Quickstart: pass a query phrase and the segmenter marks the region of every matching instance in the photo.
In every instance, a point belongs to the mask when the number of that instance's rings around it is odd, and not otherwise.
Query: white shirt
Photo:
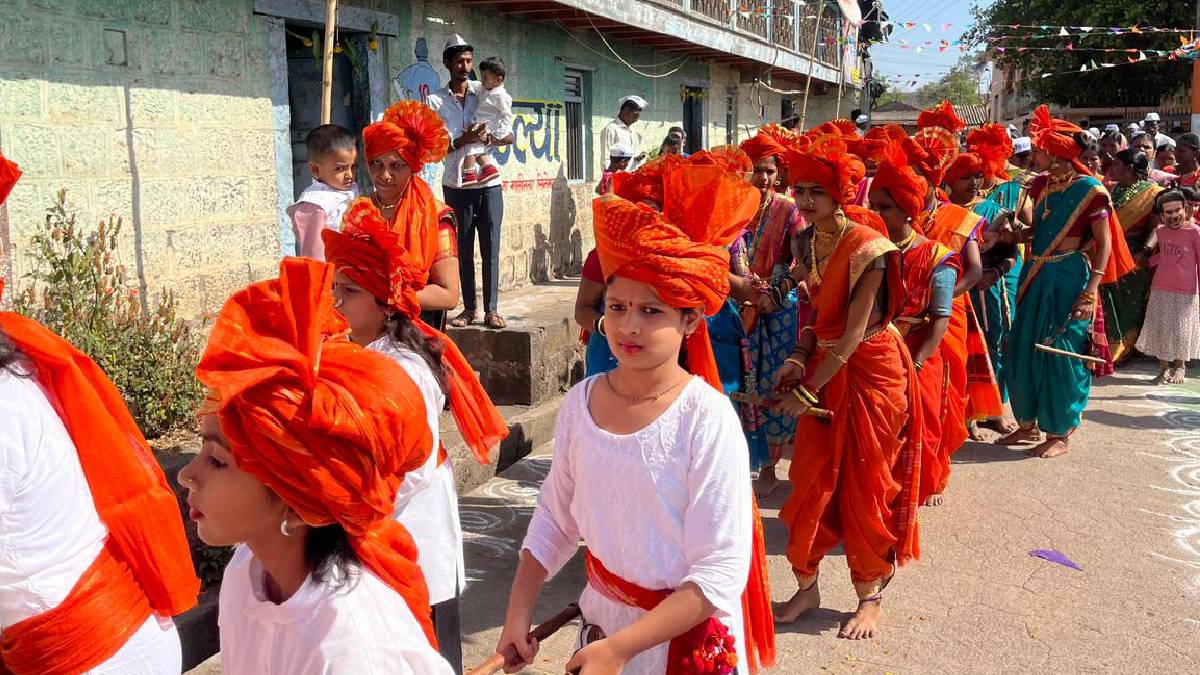
[[[473,123],[484,123],[489,134],[498,137],[504,137],[511,133],[514,116],[512,109],[512,98],[502,83],[489,90],[487,89],[480,90],[483,95],[479,102],[473,117]]]
[[[694,378],[660,417],[635,434],[615,435],[596,427],[586,404],[595,376],[571,388],[558,414],[554,461],[544,482],[523,545],[553,576],[573,557],[582,538],[593,555],[615,574],[646,589],[676,588],[688,581],[695,583],[735,636],[742,664],[746,662],[741,599],[749,574],[753,537],[749,454],[737,415],[727,399],[700,378]],[[644,616],[645,611],[610,600],[588,585],[579,599],[584,618],[610,636]],[[666,668],[667,644],[661,644],[636,656],[627,663],[622,673],[660,675]]]
[[[58,607],[103,549],[108,530],[100,520],[75,447],[63,423],[38,383],[31,377],[18,377],[7,369],[0,369],[0,632],[11,625]],[[117,653],[91,672],[141,674],[178,673],[181,667],[180,644],[172,620],[150,616]]]
[[[351,579],[338,578],[333,572],[319,584],[309,577],[294,595],[279,605],[268,600],[263,588],[264,574],[261,565],[246,546],[238,546],[224,573],[219,600],[219,622],[222,670],[225,675],[389,675],[424,674],[451,675],[452,668],[430,645],[403,598],[366,568],[359,568]]]
[[[630,160],[627,171],[632,171],[639,165],[636,156],[643,154],[641,135],[623,122],[617,117],[602,129],[600,140],[599,154],[601,158],[601,173],[607,168],[609,159],[608,155],[612,146],[619,143],[633,148],[635,158]]]
[[[350,203],[360,195],[357,183],[352,183],[349,190],[338,190],[314,178],[312,183],[304,189],[296,202],[285,209],[289,218],[301,203],[310,203],[322,209],[326,215],[325,228],[341,231],[341,220]]]
[[[445,124],[452,140],[461,136],[465,128],[469,127],[478,107],[481,94],[484,90],[481,82],[468,79],[464,101],[461,105],[457,96],[449,90],[448,85],[429,95],[425,103],[437,112]],[[443,162],[442,186],[460,189],[478,189],[501,184],[499,175],[484,183],[480,182],[462,186],[462,162],[464,157],[469,154],[469,145],[455,150],[451,148]]]
[[[436,604],[453,598],[465,588],[465,566],[462,536],[452,464],[449,458],[439,466],[437,460],[440,443],[439,417],[446,400],[430,368],[420,356],[385,334],[371,343],[368,348],[386,355],[398,362],[421,390],[433,439],[430,456],[423,466],[406,474],[397,494],[394,517],[408,529],[419,550],[418,562],[425,576],[430,595],[430,604]]]

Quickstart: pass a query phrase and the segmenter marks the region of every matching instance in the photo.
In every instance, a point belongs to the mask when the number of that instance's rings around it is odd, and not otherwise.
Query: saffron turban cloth
[[[424,335],[439,341],[444,349],[442,359],[450,384],[450,408],[467,445],[481,464],[488,464],[490,451],[508,434],[508,428],[476,376],[473,368],[456,344],[445,334],[421,320],[417,291],[425,287],[427,272],[419,267],[403,246],[397,233],[387,223],[368,198],[360,198],[351,203],[343,218],[341,232],[330,229],[323,230],[322,236],[326,249],[326,260],[382,303],[402,314]]]
[[[739,147],[750,159],[753,164],[766,157],[775,157],[781,171],[786,168],[788,149],[796,144],[798,135],[776,124],[770,124],[759,128],[758,132],[752,137],[742,142]]]
[[[917,122],[918,130],[930,127],[937,127],[945,129],[955,135],[965,129],[966,124],[955,112],[951,103],[947,100],[931,108],[924,110],[919,114]]]
[[[619,276],[652,286],[663,302],[677,308],[701,308],[708,316],[719,312],[729,293],[729,255],[727,248],[754,216],[758,203],[758,191],[711,153],[702,151],[679,163],[667,166],[662,174],[662,212],[614,193],[594,199],[593,206],[597,251],[605,278]],[[721,391],[721,384],[705,321],[700,321],[698,328],[686,341],[688,370]]]
[[[898,207],[910,218],[917,220],[925,209],[928,192],[928,183],[908,163],[908,158],[900,143],[892,143],[883,155],[871,185],[871,190],[886,190]]]
[[[971,152],[960,153],[946,170],[943,179],[944,183],[948,186],[960,179],[975,174],[981,174],[985,173],[986,169],[985,163],[981,157]]]
[[[612,193],[633,203],[650,203],[660,209],[663,201],[663,175],[668,169],[685,163],[686,159],[677,154],[665,154],[650,160],[632,172],[618,172],[613,176]]]
[[[832,133],[816,138],[805,151],[792,151],[788,162],[792,169],[790,175],[793,183],[816,183],[826,190],[840,206],[844,213],[854,222],[866,225],[887,237],[887,227],[877,213],[854,204],[859,183],[865,177],[866,169],[862,161],[848,151],[847,145],[841,136]]]
[[[1013,143],[1006,127],[999,124],[987,124],[969,132],[966,138],[968,151],[979,156],[984,162],[986,175],[1000,182],[1006,182],[1011,179],[1007,170],[1008,162],[1013,153]]]
[[[905,146],[908,151],[910,163],[918,169],[930,184],[936,187],[943,183],[946,169],[952,164],[959,152],[959,145],[953,133],[942,127],[930,126],[918,130]]]
[[[396,493],[406,473],[421,466],[427,460],[433,440],[420,390],[394,360],[346,340],[348,325],[333,309],[333,266],[317,261],[287,257],[280,265],[280,277],[251,285],[230,297],[218,316],[196,374],[208,388],[237,467],[253,475],[276,494],[310,526],[341,525],[362,564],[403,597],[431,644],[435,644],[426,584],[417,562],[418,551],[407,529],[392,517]]]
[[[0,640],[0,673],[89,672],[116,654],[152,613],[173,617],[195,606],[201,585],[196,577],[176,497],[128,409],[121,394],[96,363],[65,340],[32,319],[16,313],[0,312],[0,330],[15,346],[60,419],[73,444],[95,508],[108,533],[101,552],[80,577],[61,604],[48,611],[4,627]],[[15,165],[0,156],[0,171],[4,171],[7,190],[19,174]],[[0,294],[5,282],[0,276]]]
[[[1082,149],[1075,139],[1075,135],[1083,132],[1082,128],[1064,120],[1052,118],[1048,107],[1043,104],[1036,108],[1030,121],[1029,132],[1033,146],[1043,150],[1058,158],[1069,160],[1078,172],[1084,175],[1090,175],[1090,171],[1078,159]]]
[[[4,155],[0,153],[0,204],[3,204],[9,194],[22,174],[16,163],[4,157]]]
[[[364,150],[368,161],[395,150],[413,171],[396,208],[392,221],[398,225],[403,246],[426,271],[426,276],[436,257],[438,242],[437,234],[438,220],[441,209],[430,188],[419,174],[425,163],[441,161],[447,154],[451,140],[449,133],[437,112],[417,101],[404,100],[391,105],[385,112],[381,121],[369,125],[363,130]]]
[[[850,144],[850,150],[864,161],[878,164],[884,160],[890,146],[901,142],[908,137],[903,128],[895,124],[872,127],[863,135],[862,139],[855,144]]]

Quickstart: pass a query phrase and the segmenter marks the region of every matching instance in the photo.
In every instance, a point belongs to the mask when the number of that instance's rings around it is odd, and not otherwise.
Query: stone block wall
[[[184,314],[194,315],[217,308],[231,290],[271,274],[279,258],[272,107],[268,96],[266,35],[246,0],[11,0],[0,4],[0,43],[8,46],[0,55],[0,151],[20,164],[24,175],[7,203],[7,241],[0,269],[19,285],[32,264],[25,252],[26,244],[60,187],[68,189],[68,202],[86,228],[113,212],[124,219],[120,255],[134,279],[142,278],[149,294],[171,287],[180,297]]]

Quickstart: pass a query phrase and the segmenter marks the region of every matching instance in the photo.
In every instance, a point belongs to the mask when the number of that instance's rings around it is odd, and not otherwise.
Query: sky
[[[943,40],[950,42],[958,40],[971,23],[971,8],[974,3],[989,4],[989,0],[881,0],[890,21],[928,23],[932,30],[927,33],[921,25],[911,31],[899,26],[893,29],[888,43],[873,45],[870,51],[876,74],[889,78],[889,87],[904,90],[912,90],[924,84],[935,81],[952,67],[964,53],[954,46],[943,52],[938,52],[938,41]],[[899,39],[908,41],[908,49],[903,49]],[[933,47],[922,45],[926,41],[932,41]],[[923,47],[919,54],[915,50],[917,46]],[[944,24],[950,24],[949,29],[944,29]]]

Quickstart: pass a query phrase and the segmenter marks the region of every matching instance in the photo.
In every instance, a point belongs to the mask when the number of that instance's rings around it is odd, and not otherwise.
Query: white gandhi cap
[[[465,47],[473,49],[471,45],[467,42],[457,33],[453,33],[448,36],[444,46],[444,51],[456,47]]]
[[[1143,121],[1146,122],[1160,122],[1161,118],[1157,112],[1149,112],[1145,117]]]
[[[636,95],[628,95],[619,100],[619,105],[623,106],[627,102],[631,102],[640,109],[645,109],[649,103],[643,98]]]
[[[1019,154],[1031,151],[1032,147],[1031,140],[1029,137],[1020,137],[1013,140],[1013,148],[1014,154]]]

